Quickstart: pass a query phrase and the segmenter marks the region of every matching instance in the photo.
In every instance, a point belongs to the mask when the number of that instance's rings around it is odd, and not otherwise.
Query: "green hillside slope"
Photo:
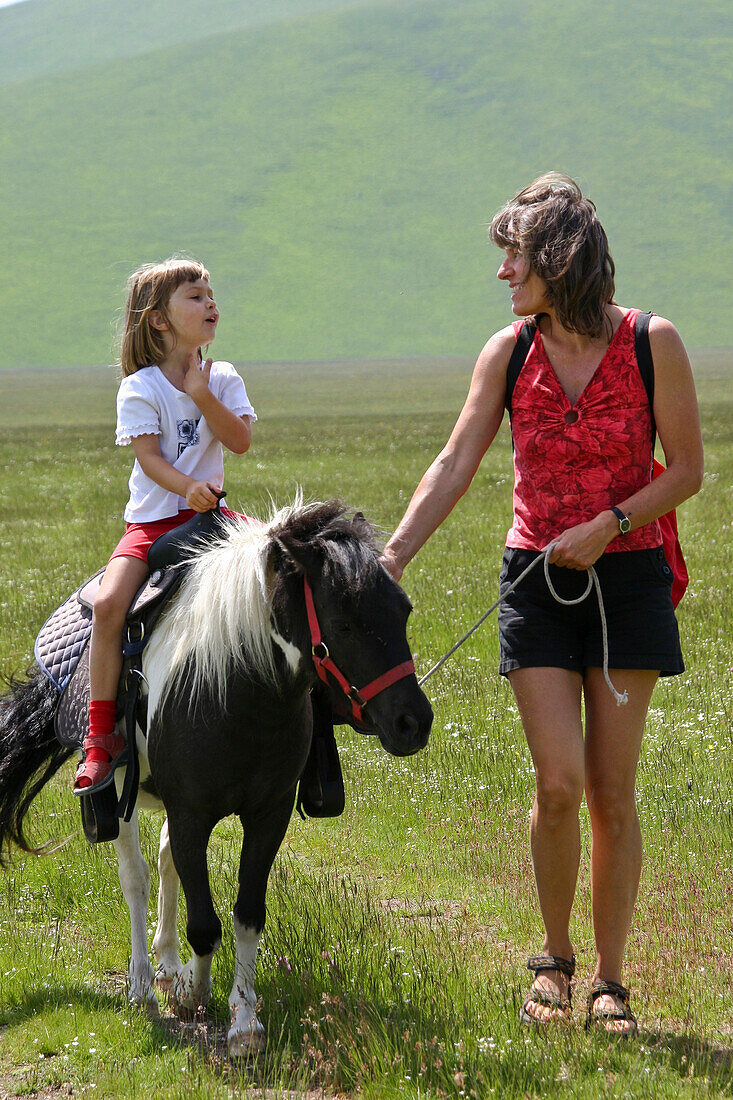
[[[520,7],[508,0],[393,0],[313,13],[314,3],[288,4],[304,17],[228,30],[256,6],[243,0],[209,0],[211,36],[191,16],[189,40],[97,63],[0,87],[0,232],[6,259],[0,274],[3,307],[0,364],[105,363],[125,275],[138,263],[184,248],[209,264],[223,315],[215,352],[240,361],[476,352],[490,330],[510,319],[506,292],[493,279],[498,255],[486,242],[485,225],[497,205],[541,170],[558,167],[576,176],[596,201],[618,266],[618,298],[671,316],[692,346],[733,344],[729,255],[732,159],[727,110],[731,88],[730,39],[724,36],[727,0],[611,1],[591,8],[584,0],[530,0]],[[157,24],[185,29],[186,4],[160,0],[149,5]],[[130,42],[111,18],[105,49],[129,52]],[[80,19],[92,0],[56,0]],[[31,0],[0,15],[19,17],[47,0]]]
[[[365,0],[220,0],[216,3],[186,0],[31,0],[0,10],[0,85],[39,76],[72,71],[85,66],[137,55],[182,42],[202,42],[212,35],[255,28],[322,11],[349,8]]]

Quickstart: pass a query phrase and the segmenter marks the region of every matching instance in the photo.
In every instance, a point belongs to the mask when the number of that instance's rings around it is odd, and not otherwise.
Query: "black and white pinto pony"
[[[193,552],[183,583],[158,624],[144,653],[143,668],[148,697],[148,728],[137,733],[142,778],[138,807],[159,809],[162,803],[167,815],[160,838],[158,920],[152,947],[158,967],[150,965],[146,930],[151,875],[140,851],[137,809],[116,840],[120,882],[131,918],[130,1001],[157,1009],[154,983],[167,990],[175,1009],[185,1015],[208,1003],[212,958],[221,941],[221,925],[212,901],[206,862],[207,843],[218,820],[237,814],[244,829],[234,921],[236,953],[228,1047],[234,1057],[259,1049],[264,1039],[253,982],[258,943],[265,921],[265,898],[268,876],[292,815],[296,786],[308,755],[312,730],[311,692],[319,663],[334,667],[346,686],[375,685],[372,691],[353,694],[365,708],[363,718],[389,753],[404,757],[426,746],[433,713],[414,676],[406,634],[410,601],[379,563],[373,530],[361,514],[349,515],[339,502],[304,505],[298,500],[263,523],[233,522],[215,541]],[[72,752],[55,740],[52,724],[57,692],[38,669],[0,700],[0,854],[12,844],[37,853],[24,836],[23,821],[33,799]],[[176,924],[179,880],[185,894],[191,961],[181,964]],[[335,700],[343,690],[331,675],[328,686]],[[312,624],[317,619],[322,639],[312,638]],[[311,625],[305,591],[311,591]],[[123,768],[115,778],[121,790]]]

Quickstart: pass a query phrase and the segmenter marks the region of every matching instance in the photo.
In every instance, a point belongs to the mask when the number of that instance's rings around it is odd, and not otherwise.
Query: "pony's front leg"
[[[139,839],[138,814],[135,810],[130,822],[120,821],[119,836],[114,842],[118,860],[118,872],[121,888],[130,913],[131,935],[131,959],[128,973],[130,1002],[147,1008],[157,1014],[159,1008],[153,987],[153,972],[148,953],[147,940],[147,917],[150,887],[150,870],[141,853]]]
[[[259,941],[265,922],[265,897],[271,866],[283,840],[291,817],[294,795],[292,791],[272,815],[252,823],[243,822],[245,833],[239,868],[239,891],[233,914],[236,939],[236,956],[234,981],[229,1001],[231,1023],[227,1038],[229,1054],[231,1058],[246,1056],[263,1048],[265,1040],[263,1026],[256,1014],[257,996],[254,987],[254,975]]]
[[[206,857],[207,846],[213,823],[206,824],[194,817],[190,809],[184,808],[176,816],[169,812],[168,820],[171,851],[186,899],[187,913],[187,938],[193,952],[190,959],[172,981],[169,993],[171,1003],[177,1014],[183,1015],[194,1014],[207,1006],[211,992],[211,966],[213,957],[221,942],[221,924],[214,908],[210,890]]]
[[[177,925],[179,886],[179,880],[171,852],[168,821],[167,817],[161,830],[158,862],[159,878],[159,888],[157,909],[158,917],[152,948],[157,963],[155,971],[155,982],[157,987],[165,992],[169,992],[173,981],[181,974],[182,965],[179,953],[179,941]]]

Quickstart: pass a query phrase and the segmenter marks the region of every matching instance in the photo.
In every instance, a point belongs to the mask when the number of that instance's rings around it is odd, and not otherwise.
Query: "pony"
[[[271,866],[285,836],[312,737],[311,690],[323,680],[334,703],[347,703],[353,716],[394,756],[408,756],[426,746],[433,718],[431,706],[418,685],[405,633],[411,602],[379,562],[375,533],[361,513],[350,514],[340,501],[308,504],[298,500],[263,522],[235,519],[211,541],[191,549],[180,587],[162,615],[143,654],[143,690],[147,696],[147,718],[136,734],[140,758],[140,788],[136,809],[115,840],[121,888],[130,913],[131,953],[128,976],[130,1002],[158,1010],[155,985],[167,991],[175,1011],[186,1016],[207,1005],[211,990],[211,963],[221,940],[221,923],[212,902],[206,860],[209,837],[218,820],[233,814],[240,818],[244,833],[233,918],[236,941],[235,973],[230,998],[229,1056],[236,1057],[262,1048],[265,1030],[257,1014],[254,975],[258,944],[265,922],[265,896]],[[26,840],[22,824],[34,798],[74,750],[57,742],[52,728],[57,693],[38,667],[0,700],[0,858],[13,844],[28,852],[41,852]],[[152,948],[158,967],[150,965],[146,929],[151,874],[140,850],[137,809],[162,807],[167,815],[160,836],[158,918]],[[179,883],[187,905],[186,935],[193,954],[185,965],[181,963],[176,923]],[[114,777],[120,792],[124,767]]]

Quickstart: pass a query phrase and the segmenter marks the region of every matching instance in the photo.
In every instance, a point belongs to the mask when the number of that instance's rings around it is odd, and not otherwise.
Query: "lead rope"
[[[608,643],[606,617],[600,583],[595,569],[591,566],[588,570],[588,583],[585,591],[576,599],[564,599],[554,590],[549,573],[549,554],[555,545],[551,543],[529,565],[520,575],[463,636],[418,682],[421,687],[482,624],[499,605],[541,561],[543,561],[545,577],[550,593],[556,601],[564,605],[576,605],[586,599],[595,584],[602,630],[603,656],[603,674],[607,685],[619,706],[628,703],[628,692],[619,693],[611,681],[608,670]]]

